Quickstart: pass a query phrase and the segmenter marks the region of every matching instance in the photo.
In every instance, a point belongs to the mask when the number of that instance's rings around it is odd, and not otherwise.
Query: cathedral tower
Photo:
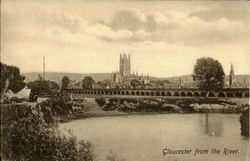
[[[120,74],[122,77],[127,76],[131,74],[131,68],[130,57],[130,53],[129,55],[125,54],[122,55],[121,53],[120,58]]]

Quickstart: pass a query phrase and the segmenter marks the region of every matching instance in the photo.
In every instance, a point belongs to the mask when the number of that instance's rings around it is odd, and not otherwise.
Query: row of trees
[[[85,89],[92,89],[94,84],[96,83],[94,79],[91,77],[90,76],[86,76],[82,81],[81,84],[82,82],[82,88]],[[62,85],[61,89],[65,89],[69,88],[70,82],[70,81],[69,77],[65,76],[62,79]],[[106,87],[111,85],[111,82],[107,80],[102,81],[104,82],[98,81],[97,84],[100,88],[100,86]],[[135,88],[139,86],[140,86],[140,81],[136,79],[132,79],[130,82],[131,86],[134,88]],[[79,81],[78,84],[80,83]]]
[[[90,76],[86,76],[82,81],[82,88],[85,89],[92,89],[93,85],[94,83],[95,85],[95,80],[91,77]],[[62,86],[61,89],[65,89],[69,88],[70,82],[70,80],[68,76],[64,76],[62,79],[61,84],[62,82]],[[80,83],[79,81],[78,83]]]

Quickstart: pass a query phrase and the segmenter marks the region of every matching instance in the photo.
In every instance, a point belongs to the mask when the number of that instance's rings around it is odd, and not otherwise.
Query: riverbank
[[[221,99],[217,98],[213,99],[201,98],[178,98],[174,99],[160,98],[143,98],[139,99],[123,98],[96,98],[95,100],[97,104],[103,111],[107,111],[109,112],[114,111],[130,113],[139,112],[147,112],[151,113],[152,112],[160,113],[164,112],[175,113],[196,113],[196,112],[200,113],[209,112],[236,113],[240,113],[244,111],[249,108],[249,99]],[[93,101],[89,98],[85,101],[88,102],[89,100]]]
[[[152,98],[137,98],[133,99],[129,98],[86,98],[79,100],[73,100],[73,112],[65,117],[61,117],[60,122],[67,122],[73,120],[82,119],[92,117],[118,116],[127,115],[163,114],[174,113],[183,113],[181,114],[190,113],[240,113],[248,109],[249,109],[249,99],[211,99],[183,98],[174,99]]]

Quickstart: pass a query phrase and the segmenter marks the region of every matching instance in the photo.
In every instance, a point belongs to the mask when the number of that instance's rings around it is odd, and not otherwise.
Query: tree
[[[27,85],[29,86],[27,87],[31,89],[31,95],[37,95],[46,94],[44,93],[49,94],[53,93],[54,90],[59,90],[60,88],[58,84],[56,82],[42,79],[41,78],[40,76],[37,80],[29,82]]]
[[[1,93],[7,92],[7,90],[10,90],[14,92],[15,93],[19,92],[19,91],[25,87],[25,82],[24,84],[25,77],[20,74],[20,72],[19,68],[15,67],[16,66],[11,66],[4,64],[0,62],[1,74],[1,79],[0,83]]]
[[[112,80],[108,80],[106,79],[104,80],[103,80],[102,84],[104,88],[111,87],[112,82],[110,81]]]
[[[86,76],[82,81],[82,85],[83,89],[92,89],[92,86],[95,82],[93,78],[89,76]]]
[[[131,87],[132,85],[134,89],[140,85],[140,83],[137,79],[133,79],[130,81]]]
[[[65,76],[62,78],[62,85],[61,89],[67,89],[69,87],[70,81],[69,77]]]
[[[193,79],[197,84],[198,88],[208,91],[209,90],[215,90],[222,89],[224,85],[224,78],[225,74],[222,66],[219,61],[215,60],[212,58],[206,57],[201,58],[197,59],[196,63],[194,67]]]

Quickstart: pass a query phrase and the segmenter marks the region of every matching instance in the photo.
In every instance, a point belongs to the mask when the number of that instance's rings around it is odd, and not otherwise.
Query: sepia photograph
[[[249,161],[249,76],[250,72],[249,39],[249,13],[250,2],[246,0],[1,0],[1,55],[0,59],[1,79],[0,83],[1,91],[1,131],[0,135],[1,145],[0,160],[7,161]]]

